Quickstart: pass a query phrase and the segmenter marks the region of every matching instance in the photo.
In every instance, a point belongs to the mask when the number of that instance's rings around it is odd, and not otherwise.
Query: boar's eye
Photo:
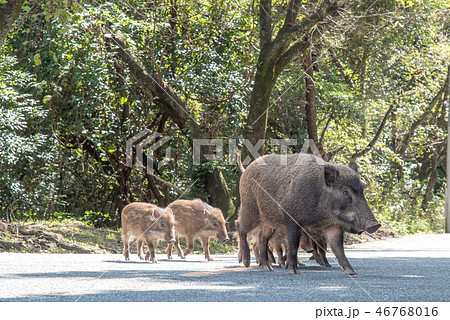
[[[213,222],[213,226],[218,227],[219,226],[217,222]]]
[[[160,222],[160,226],[163,227],[165,227],[165,223],[164,222]]]
[[[349,191],[347,190],[343,190],[343,195],[348,198],[349,202],[350,200],[351,202],[352,198]]]

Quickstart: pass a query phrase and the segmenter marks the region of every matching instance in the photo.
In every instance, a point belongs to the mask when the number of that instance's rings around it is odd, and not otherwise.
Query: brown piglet
[[[179,256],[183,259],[194,249],[194,238],[201,238],[203,248],[205,257],[208,261],[213,261],[210,255],[209,247],[209,243],[211,236],[221,241],[225,241],[229,240],[223,215],[221,210],[213,207],[198,199],[194,200],[177,200],[169,205],[173,212],[175,220],[175,247]],[[179,237],[187,237],[187,248],[182,252],[179,242]],[[167,257],[172,260],[172,248],[173,244],[169,243],[167,250]]]
[[[143,241],[147,244],[149,250],[145,256],[145,259],[155,263],[157,262],[154,249],[159,240],[166,240],[169,244],[175,242],[174,217],[172,210],[169,208],[161,208],[153,204],[140,202],[136,202],[125,206],[122,212],[122,238],[124,245],[124,249],[123,253],[125,260],[129,260],[129,246],[132,239],[137,239],[137,244],[138,256],[142,259]]]

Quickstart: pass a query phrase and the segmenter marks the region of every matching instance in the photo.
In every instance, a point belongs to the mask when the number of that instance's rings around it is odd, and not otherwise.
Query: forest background
[[[310,1],[259,0],[125,1],[50,0],[46,1],[0,0],[0,177],[0,219],[81,220],[98,227],[120,227],[120,210],[129,202],[144,201],[164,206],[179,198],[200,198],[221,209],[231,224],[237,217],[240,172],[232,155],[235,145],[241,149],[247,162],[254,156],[246,146],[258,146],[260,154],[302,151],[309,142],[323,158],[334,163],[358,162],[362,179],[367,184],[366,197],[380,223],[399,233],[443,232],[450,61],[450,1],[430,0]],[[195,139],[219,139],[224,142],[223,157],[193,162]],[[139,168],[139,143],[156,136],[164,144],[154,150],[143,149],[159,168],[153,171]],[[134,141],[133,164],[127,166],[127,141]],[[201,154],[218,154],[219,149],[206,145]]]

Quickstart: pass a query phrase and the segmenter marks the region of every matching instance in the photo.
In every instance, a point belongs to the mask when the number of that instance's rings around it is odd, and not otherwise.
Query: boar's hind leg
[[[128,236],[123,235],[123,242],[124,244],[123,253],[125,260],[130,260],[129,257],[129,240]]]
[[[286,230],[286,236],[288,244],[286,264],[286,268],[287,268],[290,274],[296,274],[298,250],[301,233],[301,229],[297,224],[293,223],[288,223]]]
[[[273,271],[273,268],[271,264],[268,259],[268,241],[273,234],[274,230],[270,226],[264,225],[261,232],[260,233],[258,242],[259,244],[259,255],[260,265],[263,269],[265,271]]]
[[[137,254],[140,259],[143,260],[144,258],[143,253],[144,255],[144,245],[143,247],[144,242],[142,238],[138,238],[138,240],[136,242],[137,250]]]
[[[337,259],[340,266],[347,274],[352,275],[356,274],[356,273],[351,266],[345,255],[343,244],[343,236],[344,234],[341,227],[333,227],[326,230],[326,236],[331,248]]]
[[[209,244],[209,237],[202,237],[202,244],[205,257],[205,259],[209,261],[213,261],[214,260],[210,257]]]
[[[244,203],[241,203],[241,207],[239,211],[239,219],[235,223],[236,227],[239,237],[239,251],[238,256],[239,262],[243,262],[245,267],[250,267],[250,249],[248,243],[247,237],[248,233],[257,227],[260,221],[258,215],[254,212],[258,212],[257,209],[251,208],[244,208]]]

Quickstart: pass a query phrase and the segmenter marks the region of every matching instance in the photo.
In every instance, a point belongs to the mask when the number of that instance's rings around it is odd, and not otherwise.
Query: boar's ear
[[[339,171],[335,168],[327,165],[328,166],[324,166],[324,172],[325,182],[328,187],[330,187],[334,186],[339,175]]]
[[[153,208],[152,211],[152,219],[158,219],[161,215],[161,214],[160,210],[159,210],[155,208]]]
[[[359,173],[358,166],[355,162],[351,161],[349,165],[349,167],[357,173]]]
[[[210,212],[206,209],[204,209],[203,213],[206,215]]]

